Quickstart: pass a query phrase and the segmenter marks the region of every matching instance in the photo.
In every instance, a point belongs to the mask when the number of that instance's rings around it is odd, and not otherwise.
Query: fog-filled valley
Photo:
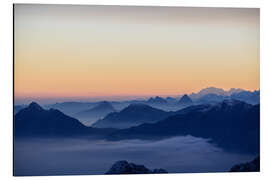
[[[229,171],[232,166],[240,162],[244,162],[252,160],[255,156],[254,154],[244,154],[227,152],[215,146],[207,141],[207,139],[197,138],[190,136],[185,136],[181,137],[176,137],[159,141],[128,140],[115,142],[74,139],[41,139],[21,140],[15,141],[15,175],[50,175],[73,174],[104,174],[111,166],[115,162],[119,160],[127,160],[136,163],[145,165],[150,168],[165,168],[169,173],[194,172],[223,172]]]

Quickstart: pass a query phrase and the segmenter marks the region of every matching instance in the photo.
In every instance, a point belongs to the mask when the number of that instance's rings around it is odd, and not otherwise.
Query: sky
[[[236,88],[241,88],[249,90],[260,90],[260,49],[259,45],[260,33],[260,13],[258,8],[197,8],[173,7],[108,6],[74,5],[50,5],[16,4],[14,8],[14,86],[15,100],[48,99],[78,99],[91,98],[95,99],[104,98],[139,97],[157,95],[163,96],[197,92],[201,89],[212,86],[225,89]]]

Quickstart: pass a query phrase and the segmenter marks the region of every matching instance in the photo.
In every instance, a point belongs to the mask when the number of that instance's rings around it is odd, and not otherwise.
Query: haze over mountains
[[[196,106],[187,110],[183,109],[184,113],[178,113],[156,123],[150,124],[146,123],[138,126],[127,129],[116,131],[108,138],[112,140],[127,139],[161,139],[179,135],[183,136],[186,135],[191,135],[197,137],[210,138],[215,143],[222,147],[229,149],[255,153],[259,153],[259,125],[260,109],[259,105],[252,105],[236,100],[231,100],[229,101],[224,101],[213,106]]]
[[[103,118],[108,114],[116,111],[114,107],[109,102],[105,101],[98,104],[92,108],[89,108],[91,109],[80,111],[72,116],[76,118],[81,120],[80,121],[84,124],[88,126],[95,122],[97,120]]]
[[[175,136],[179,136],[191,135],[196,137],[209,138],[215,143],[221,147],[229,149],[255,153],[259,151],[259,128],[260,106],[248,104],[244,102],[236,100],[226,100],[214,105],[193,105],[174,112],[168,112],[153,108],[150,106],[142,104],[132,104],[120,112],[115,112],[111,113],[104,118],[93,124],[93,127],[87,127],[74,118],[70,117],[55,109],[45,110],[36,103],[32,103],[27,107],[23,109],[15,115],[15,137],[26,136],[58,136],[62,137],[83,136],[90,136],[94,137],[99,136],[103,137],[109,140],[136,139],[150,139],[154,140],[167,138]]]
[[[209,87],[201,90],[197,93],[193,93],[189,95],[185,94],[179,98],[177,97],[169,97],[163,98],[158,96],[143,100],[114,101],[87,102],[66,102],[53,104],[49,104],[42,106],[46,109],[57,109],[66,114],[77,119],[82,123],[87,126],[91,125],[99,120],[106,118],[106,116],[113,112],[119,112],[123,110],[132,104],[144,104],[152,107],[158,109],[165,111],[176,111],[191,105],[208,104],[215,104],[227,100],[233,99],[243,101],[249,104],[259,104],[260,100],[260,91],[246,91],[242,89],[238,88],[231,88],[230,90],[226,91],[220,88]],[[14,112],[15,114],[25,107],[27,105],[16,105],[14,108]]]
[[[226,99],[234,99],[244,101],[251,104],[256,104],[260,103],[260,91],[249,91],[239,88],[232,88],[227,91],[226,91],[221,88],[209,87],[199,91],[198,93],[192,93],[189,95],[192,100],[198,103],[216,103],[222,101]]]
[[[196,99],[200,98],[205,95],[209,94],[213,94],[225,96],[229,96],[235,93],[238,93],[246,90],[239,88],[232,88],[227,91],[225,91],[225,90],[221,88],[212,87],[208,87],[206,88],[205,88],[201,90],[197,93],[194,93],[190,94],[190,97],[194,99]]]
[[[104,172],[109,169],[109,166],[103,167],[104,162],[110,165],[115,162],[123,159],[138,163],[133,159],[144,160],[143,164],[152,169],[156,168],[151,163],[147,161],[148,157],[160,157],[162,162],[170,159],[170,163],[174,164],[173,169],[168,165],[163,167],[170,172],[179,172],[177,168],[180,162],[174,162],[180,152],[181,156],[189,156],[184,160],[183,168],[186,172],[189,163],[194,163],[199,159],[189,160],[190,156],[196,156],[193,151],[193,144],[200,150],[204,149],[203,159],[207,158],[216,153],[217,149],[221,152],[222,156],[211,157],[215,159],[221,157],[222,163],[226,164],[227,154],[225,157],[224,153],[230,153],[230,163],[225,169],[229,170],[234,165],[242,162],[249,161],[248,157],[254,158],[260,154],[260,91],[240,91],[240,89],[232,89],[227,92],[213,88],[209,88],[199,92],[196,98],[186,94],[180,97],[154,97],[143,100],[111,101],[89,102],[67,102],[41,106],[34,101],[28,105],[20,105],[14,107],[14,134],[15,138],[14,145],[18,149],[15,154],[17,161],[24,162],[24,159],[18,159],[17,157],[25,157],[20,153],[25,152],[33,162],[32,168],[39,162],[34,161],[42,154],[57,160],[55,146],[61,149],[61,145],[55,145],[64,142],[64,154],[71,156],[76,154],[78,147],[85,146],[88,148],[80,150],[79,156],[80,162],[86,163],[84,158],[80,160],[81,154],[91,149],[91,152],[100,153],[100,157],[95,157],[104,161],[99,163]],[[175,143],[168,143],[170,147],[165,157],[162,151],[154,151],[159,154],[152,156],[153,148],[163,148],[162,142],[171,142],[173,139],[180,139]],[[35,141],[33,145],[39,149],[34,157],[28,151],[23,151],[31,141]],[[146,155],[142,157],[139,151],[137,155],[131,149],[139,147],[141,142],[143,142],[143,151]],[[194,172],[205,172],[203,165]],[[52,148],[48,153],[42,150],[48,146]],[[117,159],[110,156],[113,153],[118,154]],[[118,152],[120,149],[129,154]],[[236,159],[234,154],[240,154]],[[193,153],[186,152],[185,148]],[[215,171],[212,166],[209,170]],[[224,172],[224,166],[223,169],[216,169]],[[242,159],[242,155],[247,157]],[[67,156],[63,155],[65,160]]]
[[[126,108],[119,112],[111,113],[108,115],[103,119],[99,120],[93,124],[93,127],[104,128],[112,127],[113,128],[117,128],[121,129],[126,128],[144,123],[151,123],[156,122],[165,118],[172,114],[171,112],[167,112],[159,109],[157,109],[145,104],[131,104]]]

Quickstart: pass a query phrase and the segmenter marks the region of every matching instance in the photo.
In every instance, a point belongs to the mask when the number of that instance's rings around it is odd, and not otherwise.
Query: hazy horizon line
[[[195,92],[188,93],[168,94],[150,94],[138,95],[134,94],[126,95],[110,95],[90,96],[50,96],[46,97],[36,96],[18,96],[14,95],[14,105],[27,104],[28,104],[34,101],[43,104],[63,103],[64,102],[88,102],[109,101],[119,101],[140,100],[145,100],[152,97],[160,97],[164,98],[168,97],[179,98],[184,95],[187,94],[187,95],[196,94],[200,92],[201,90],[209,88],[217,88],[213,86],[208,86],[208,87],[200,89],[199,91]],[[255,89],[251,90],[240,88],[230,88],[228,89],[218,88],[216,89],[221,89],[225,91],[226,92],[230,91],[232,89],[241,89],[244,91],[249,91],[253,92],[256,91],[260,91],[260,89]]]

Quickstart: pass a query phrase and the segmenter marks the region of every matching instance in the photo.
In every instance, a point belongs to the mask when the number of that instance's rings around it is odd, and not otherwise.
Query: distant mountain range
[[[79,112],[71,116],[78,119],[84,124],[88,126],[95,122],[96,121],[100,119],[105,117],[108,114],[116,111],[113,106],[108,102],[106,101],[98,103],[95,107],[85,110]]]
[[[167,117],[173,113],[169,112],[166,112],[162,110],[154,108],[148,105],[144,104],[131,104],[126,108],[119,112],[116,112],[108,114],[104,119],[99,120],[92,125],[93,127],[102,128],[109,128],[107,127],[115,128],[119,128],[121,129],[126,128],[144,123],[153,123],[161,120]]]
[[[14,133],[15,137],[77,137],[86,136],[90,138],[101,138],[109,140],[140,139],[158,140],[175,136],[183,136],[188,135],[210,139],[212,143],[229,150],[258,154],[259,150],[260,130],[260,105],[253,105],[237,100],[225,100],[214,105],[206,104],[192,105],[174,112],[167,112],[150,106],[145,104],[131,104],[126,108],[119,112],[113,112],[108,114],[105,118],[100,120],[93,124],[93,127],[88,127],[84,125],[78,120],[66,115],[60,111],[55,109],[46,110],[34,102],[25,108],[21,109],[15,116],[14,123]],[[95,110],[110,105],[105,102],[96,107]]]
[[[200,90],[198,93],[193,93],[188,96],[192,99],[192,100],[198,104],[207,103],[215,103],[230,99],[233,99],[243,101],[250,104],[259,104],[260,102],[260,91],[249,91],[238,88],[231,88],[230,90],[226,91],[220,88],[211,87]]]
[[[147,102],[147,103],[154,104],[163,105],[161,104],[166,104],[167,102],[165,99],[158,96],[157,96],[154,98],[151,97]]]
[[[260,103],[260,91],[249,91],[238,88],[231,88],[230,90],[226,91],[220,88],[209,87],[199,91],[198,93],[186,94],[181,97],[168,97],[164,98],[159,96],[154,97],[144,100],[143,99],[139,100],[113,101],[108,101],[113,107],[115,111],[120,111],[127,107],[131,104],[144,104],[149,105],[155,108],[161,109],[165,111],[175,111],[185,107],[189,105],[208,104],[213,104],[227,100],[233,99],[243,101],[249,104],[255,105]],[[91,113],[88,113],[91,109],[99,105],[102,101],[97,102],[66,102],[51,104],[49,104],[42,106],[46,109],[51,109],[49,108],[57,109],[66,114],[70,116],[76,117],[83,123],[89,125],[96,120],[103,117],[102,115],[95,117],[91,118]],[[14,115],[22,109],[26,107],[26,105],[15,105],[14,108]],[[100,114],[107,114],[105,110],[105,112]],[[89,119],[86,118],[89,114]]]
[[[147,123],[137,126],[117,131],[111,134],[108,138],[110,140],[133,139],[160,139],[175,136],[191,135],[196,137],[209,138],[214,143],[227,149],[243,151],[253,153],[259,153],[259,141],[260,111],[260,106],[247,104],[247,103],[235,100],[226,100],[213,106],[202,106],[188,107],[189,110],[184,113],[180,113],[169,117],[156,123],[151,124]]]
[[[15,115],[14,126],[14,133],[15,137],[31,137],[35,138],[40,137],[49,137],[54,136],[60,137],[89,136],[104,136],[114,131],[115,130],[109,129],[98,129],[90,127],[87,127],[82,124],[76,119],[68,116],[64,114],[58,110],[53,109],[47,110],[43,109],[41,106],[34,102],[33,102],[28,106],[21,110]]]
[[[205,88],[201,90],[197,93],[194,93],[190,94],[190,97],[193,99],[198,99],[204,96],[205,95],[210,94],[214,94],[224,96],[229,96],[235,93],[240,93],[238,92],[246,91],[240,88],[231,88],[230,90],[226,91],[221,88],[211,87],[207,87],[209,88]]]

